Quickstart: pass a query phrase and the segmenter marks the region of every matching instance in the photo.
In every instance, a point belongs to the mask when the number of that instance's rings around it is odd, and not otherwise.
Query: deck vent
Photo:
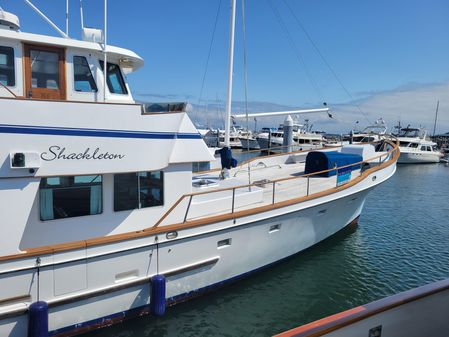
[[[4,29],[8,30],[19,31],[20,27],[20,23],[19,18],[15,15],[11,13],[4,11],[0,8],[0,29]]]
[[[217,244],[217,248],[220,249],[227,247],[229,247],[230,246],[232,241],[231,238],[229,238],[227,239],[218,241]]]

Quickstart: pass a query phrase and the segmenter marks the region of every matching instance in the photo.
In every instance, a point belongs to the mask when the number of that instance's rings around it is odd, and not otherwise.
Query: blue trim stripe
[[[188,133],[166,132],[131,131],[127,130],[92,129],[82,128],[53,127],[41,126],[12,125],[4,124],[0,124],[0,133],[23,134],[49,135],[70,136],[100,137],[111,138],[129,138],[152,139],[201,139],[201,135],[198,133]]]

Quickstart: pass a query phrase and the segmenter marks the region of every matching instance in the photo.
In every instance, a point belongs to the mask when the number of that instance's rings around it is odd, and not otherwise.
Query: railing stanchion
[[[188,204],[185,215],[183,223],[185,223],[187,220],[189,210],[191,205],[191,200],[192,202],[193,195],[190,195],[189,201]]]
[[[310,176],[307,176],[307,196],[309,196],[309,192],[310,182]]]
[[[272,196],[272,204],[276,203],[275,202],[275,185],[276,183],[277,182],[273,181]]]
[[[232,209],[231,213],[234,213],[235,199],[235,188],[233,188],[232,191]]]

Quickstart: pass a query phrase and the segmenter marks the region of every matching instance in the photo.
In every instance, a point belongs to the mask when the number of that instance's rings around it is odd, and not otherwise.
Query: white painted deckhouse
[[[397,146],[392,141],[308,152],[292,152],[258,158],[229,170],[229,179],[219,179],[220,170],[192,175],[192,163],[214,160],[182,105],[141,105],[134,102],[126,75],[143,66],[143,60],[131,51],[95,42],[95,34],[86,41],[38,35],[20,32],[17,18],[0,10],[0,336],[37,336],[32,328],[46,324],[35,320],[48,317],[48,330],[51,335],[73,335],[153,310],[155,314],[162,314],[165,306],[188,298],[281,260],[321,241],[358,219],[369,191],[394,174],[399,153]],[[105,55],[107,59],[106,88],[103,73]]]

